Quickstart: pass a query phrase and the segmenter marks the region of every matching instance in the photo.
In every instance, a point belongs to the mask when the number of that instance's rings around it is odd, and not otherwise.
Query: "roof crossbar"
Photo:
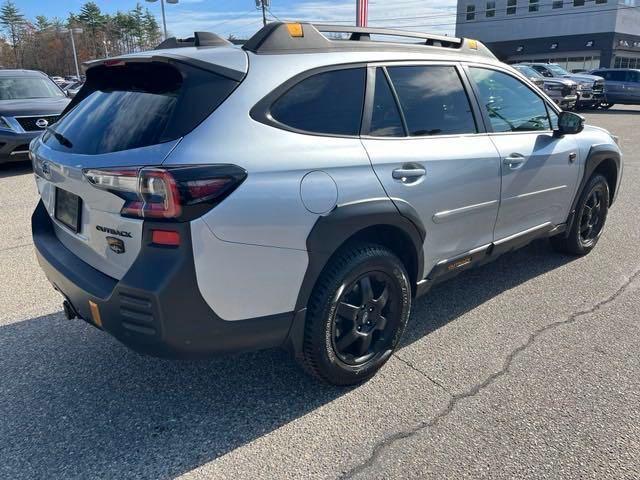
[[[496,58],[483,44],[475,40],[410,31],[379,28],[303,23],[295,23],[273,22],[265,26],[248,40],[242,48],[257,54],[295,53],[321,51],[378,49],[407,50],[421,51],[425,47],[456,49],[461,53],[478,55],[492,58]],[[346,39],[335,39],[327,37],[325,33],[336,33],[349,34]],[[371,39],[373,35],[378,36],[393,37],[383,41]],[[415,42],[397,40],[402,38],[418,40]]]

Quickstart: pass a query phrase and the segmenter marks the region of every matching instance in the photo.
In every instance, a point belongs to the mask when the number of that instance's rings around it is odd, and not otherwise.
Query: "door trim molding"
[[[437,224],[457,219],[458,218],[470,214],[475,213],[479,210],[483,210],[487,208],[499,204],[498,199],[470,205],[450,210],[447,210],[435,213],[432,218],[432,221]]]

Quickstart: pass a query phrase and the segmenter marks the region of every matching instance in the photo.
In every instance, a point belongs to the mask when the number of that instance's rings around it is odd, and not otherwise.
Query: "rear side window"
[[[477,131],[470,103],[459,76],[454,66],[398,66],[387,69],[398,96],[405,118],[410,136],[421,136],[476,133]]]
[[[169,64],[149,62],[145,63],[129,63],[123,66],[106,67],[102,66],[91,69],[87,72],[87,83],[81,92],[82,98],[72,104],[72,109],[43,136],[43,142],[55,149],[82,154],[100,154],[143,147],[174,140],[186,134],[206,118],[234,89],[238,82],[211,72],[181,64],[179,69]]]
[[[391,91],[384,72],[383,68],[377,68],[376,73],[375,90],[372,111],[371,123],[369,135],[373,136],[388,137],[393,137],[404,136],[404,130],[401,117],[395,100]]]
[[[295,85],[280,97],[270,108],[270,113],[273,119],[282,124],[295,129],[316,134],[345,135],[354,136],[359,134],[363,106],[365,77],[365,68],[354,68],[330,71],[316,74],[306,78]]]

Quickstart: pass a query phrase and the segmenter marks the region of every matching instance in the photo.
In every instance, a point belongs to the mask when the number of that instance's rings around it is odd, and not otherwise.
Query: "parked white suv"
[[[589,253],[602,233],[608,208],[615,199],[622,172],[621,153],[612,136],[602,129],[583,126],[583,117],[560,110],[549,98],[474,40],[377,29],[273,23],[261,30],[240,49],[212,34],[196,33],[192,39],[164,41],[157,50],[94,62],[88,68],[86,82],[58,123],[30,145],[41,200],[33,216],[33,235],[39,262],[52,284],[63,296],[67,317],[80,317],[138,351],[163,356],[193,356],[269,347],[287,346],[312,374],[333,384],[353,384],[370,378],[394,352],[408,320],[413,300],[435,283],[538,238],[550,236],[555,247],[574,254]],[[372,41],[370,35],[408,37],[414,44]],[[326,38],[321,32],[348,35],[344,40]]]

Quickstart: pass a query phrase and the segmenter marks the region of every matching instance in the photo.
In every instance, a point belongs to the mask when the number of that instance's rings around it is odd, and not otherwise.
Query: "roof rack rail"
[[[386,48],[396,50],[416,49],[420,50],[426,47],[435,47],[453,49],[457,49],[461,52],[495,58],[492,52],[480,42],[475,40],[394,29],[319,24],[274,22],[268,24],[250,38],[242,48],[258,54],[343,50],[374,49]],[[414,43],[391,41],[372,41],[372,35],[421,40]],[[330,39],[322,33],[345,33],[350,34],[348,39]]]
[[[171,37],[166,39],[157,46],[156,45],[155,50],[185,47],[208,47],[232,45],[232,43],[218,35],[210,32],[194,32],[194,36],[182,39],[179,39],[175,37]]]

